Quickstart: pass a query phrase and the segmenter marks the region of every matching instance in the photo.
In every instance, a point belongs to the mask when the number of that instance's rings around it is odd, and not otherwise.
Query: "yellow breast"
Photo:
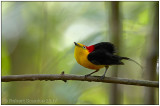
[[[89,53],[89,51],[80,47],[76,46],[75,48],[74,55],[77,62],[81,65],[87,68],[92,69],[99,69],[104,67],[104,65],[96,65],[90,62],[87,58],[87,57]]]

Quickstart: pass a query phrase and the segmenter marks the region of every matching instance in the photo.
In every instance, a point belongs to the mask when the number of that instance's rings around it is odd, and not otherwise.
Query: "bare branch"
[[[158,81],[154,81],[140,80],[126,79],[122,78],[110,77],[106,77],[102,80],[101,81],[99,76],[91,76],[84,78],[86,77],[81,75],[77,75],[61,74],[53,74],[55,75],[47,74],[34,74],[32,75],[14,75],[6,76],[2,76],[1,81],[3,82],[20,81],[28,81],[43,80],[48,81],[48,80],[52,81],[57,80],[61,80],[66,82],[68,80],[86,81],[92,82],[96,82],[111,83],[119,84],[134,85],[140,86],[155,87],[159,88],[159,83]]]

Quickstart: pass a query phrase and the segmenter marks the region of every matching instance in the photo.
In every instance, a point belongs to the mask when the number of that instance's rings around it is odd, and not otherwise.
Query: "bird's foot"
[[[87,74],[86,76],[85,74],[85,78],[89,76],[91,76],[91,74]]]
[[[105,77],[105,75],[102,75],[100,78],[100,80],[103,80]]]

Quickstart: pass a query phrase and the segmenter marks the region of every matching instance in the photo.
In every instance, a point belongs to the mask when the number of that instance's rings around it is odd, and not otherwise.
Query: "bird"
[[[105,75],[109,67],[109,66],[116,65],[124,65],[124,63],[120,60],[127,60],[132,61],[139,65],[141,67],[142,67],[139,63],[134,60],[127,57],[122,57],[115,54],[116,53],[115,46],[110,42],[101,42],[93,45],[87,46],[83,44],[74,42],[75,45],[74,56],[78,64],[79,64],[86,68],[90,69],[95,70],[95,71],[85,75],[85,77],[91,76],[94,73],[98,72],[100,69],[105,67],[105,71],[103,75],[99,78],[102,79],[106,78],[105,77]]]

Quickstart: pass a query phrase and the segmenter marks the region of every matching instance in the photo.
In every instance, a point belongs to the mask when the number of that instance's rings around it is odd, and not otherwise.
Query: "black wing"
[[[115,48],[113,44],[109,42],[103,42],[95,44],[95,50],[103,49],[112,54],[115,53]]]
[[[91,52],[88,56],[88,60],[92,63],[98,65],[122,65],[125,63],[121,62],[122,58],[116,55],[114,55],[110,53],[105,50],[101,49],[102,50],[98,50]]]

